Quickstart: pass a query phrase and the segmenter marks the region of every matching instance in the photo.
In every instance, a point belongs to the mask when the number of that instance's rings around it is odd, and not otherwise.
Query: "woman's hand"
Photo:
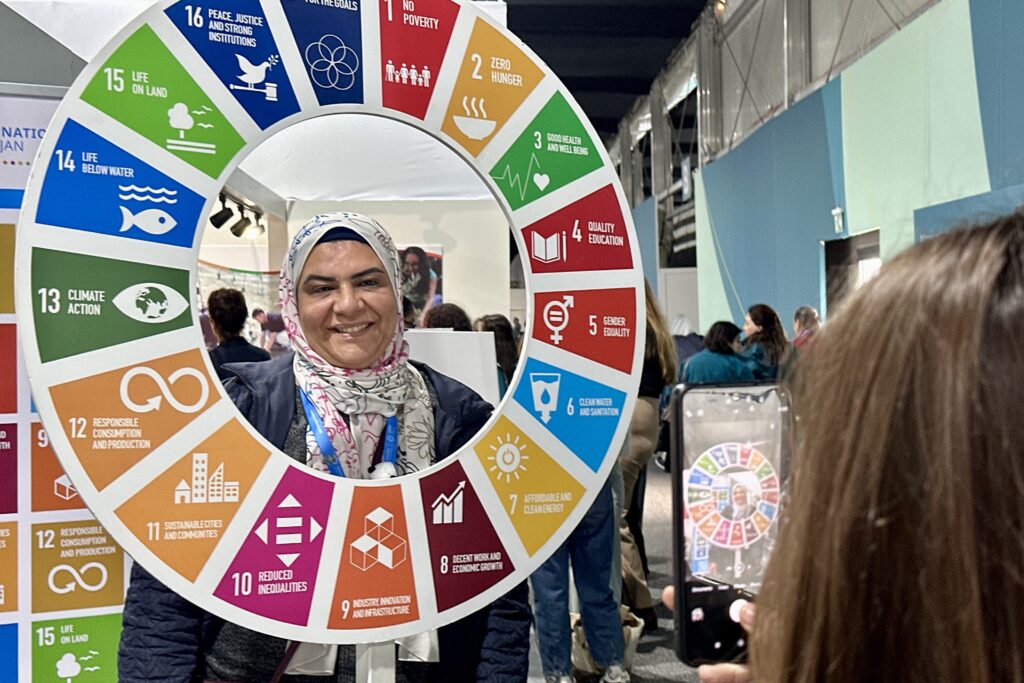
[[[725,663],[710,665],[701,665],[697,670],[701,683],[751,683],[752,678],[749,666],[740,664]],[[742,607],[740,614],[740,623],[749,635],[752,631],[756,608],[754,604],[749,602]],[[674,611],[675,607],[675,587],[669,584],[662,593],[662,600],[666,607]]]

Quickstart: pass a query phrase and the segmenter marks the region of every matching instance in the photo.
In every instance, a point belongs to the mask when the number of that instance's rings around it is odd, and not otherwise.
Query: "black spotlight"
[[[252,222],[249,218],[245,216],[245,211],[244,207],[239,206],[240,219],[229,228],[230,232],[236,237],[242,237],[245,232]]]
[[[225,196],[220,194],[220,199],[222,206],[220,210],[210,216],[209,221],[216,228],[221,228],[233,215],[232,209],[227,206]]]
[[[266,229],[262,221],[262,215],[254,211],[255,222],[250,226],[246,230],[243,234],[244,237],[250,240],[255,240],[264,234]]]

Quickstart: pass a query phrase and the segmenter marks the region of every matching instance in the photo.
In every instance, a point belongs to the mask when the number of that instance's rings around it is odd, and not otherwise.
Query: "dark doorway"
[[[833,311],[846,296],[872,278],[880,266],[880,251],[879,230],[875,230],[843,239],[824,242],[826,291],[826,311]]]

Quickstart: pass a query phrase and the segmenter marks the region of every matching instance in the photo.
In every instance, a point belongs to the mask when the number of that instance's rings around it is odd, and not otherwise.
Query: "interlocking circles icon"
[[[359,67],[359,57],[357,53],[346,45],[340,37],[332,34],[326,34],[319,41],[309,44],[305,51],[305,59],[310,68],[310,75],[315,84],[323,88],[330,88],[343,91],[350,89],[355,84],[355,74]]]

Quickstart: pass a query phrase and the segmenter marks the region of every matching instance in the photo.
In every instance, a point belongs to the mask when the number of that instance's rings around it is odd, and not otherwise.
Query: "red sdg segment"
[[[632,288],[603,290],[584,290],[538,293],[535,298],[533,334],[536,339],[629,374],[632,368],[636,328],[636,291]]]
[[[530,257],[530,265],[533,272],[539,273],[626,269],[633,267],[630,245],[618,199],[613,188],[609,185],[524,228],[523,235]]]
[[[506,552],[461,465],[457,462],[425,478],[420,482],[423,507],[426,513],[427,529],[438,611],[444,611],[465,601],[490,587],[512,572],[514,568]]]
[[[456,4],[447,0],[380,0],[381,50],[381,74],[384,106],[422,119],[427,109],[459,9]]]

